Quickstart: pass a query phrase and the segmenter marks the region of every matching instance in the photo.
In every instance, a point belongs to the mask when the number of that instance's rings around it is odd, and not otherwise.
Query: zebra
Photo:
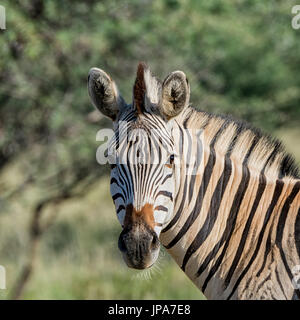
[[[190,104],[190,84],[184,72],[176,71],[169,74],[163,82],[153,75],[146,63],[139,63],[133,90],[133,102],[127,105],[115,83],[107,73],[97,68],[91,68],[88,77],[88,92],[94,106],[113,121],[114,135],[109,144],[107,154],[111,168],[110,187],[118,218],[122,228],[118,241],[118,246],[127,265],[132,268],[142,269],[151,267],[157,259],[162,244],[179,266],[208,299],[236,300],[245,299],[299,299],[300,247],[300,185],[299,172],[294,160],[285,150],[281,143],[245,122],[226,116],[216,115],[196,109]]]

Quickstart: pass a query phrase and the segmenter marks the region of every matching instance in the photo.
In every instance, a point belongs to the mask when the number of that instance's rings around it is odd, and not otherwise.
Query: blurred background
[[[117,248],[117,241],[120,229],[109,192],[108,168],[97,164],[95,156],[97,147],[96,134],[99,129],[112,125],[93,108],[87,94],[86,84],[89,68],[96,66],[106,70],[116,82],[123,96],[130,102],[137,63],[144,60],[162,80],[168,73],[179,69],[186,73],[191,85],[191,100],[194,106],[210,112],[231,114],[247,121],[280,138],[299,163],[300,157],[300,30],[294,30],[291,25],[293,1],[234,0],[230,1],[168,0],[133,0],[129,1],[101,0],[71,1],[9,0],[0,2],[6,8],[6,30],[0,30],[0,264],[7,269],[6,290],[0,290],[0,299],[201,299],[202,295],[163,250],[158,265],[150,271],[133,271],[125,266]]]

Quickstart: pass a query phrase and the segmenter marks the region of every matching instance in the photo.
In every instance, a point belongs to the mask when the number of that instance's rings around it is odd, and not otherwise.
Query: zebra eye
[[[173,153],[170,157],[170,164],[173,164],[174,162],[174,155]]]

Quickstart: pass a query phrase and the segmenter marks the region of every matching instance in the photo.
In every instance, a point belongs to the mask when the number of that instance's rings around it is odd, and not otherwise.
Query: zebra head
[[[108,156],[111,167],[111,193],[116,208],[116,212],[123,229],[119,238],[118,245],[125,261],[129,267],[140,269],[148,268],[155,262],[158,256],[160,247],[159,237],[161,229],[169,222],[173,215],[174,197],[179,186],[179,160],[174,151],[174,144],[173,129],[176,118],[188,104],[190,92],[188,82],[184,73],[180,71],[173,72],[162,83],[152,75],[149,69],[144,63],[139,63],[137,71],[137,75],[133,90],[133,100],[132,104],[126,104],[115,84],[107,73],[97,68],[92,68],[89,73],[88,82],[88,89],[91,100],[97,109],[113,120],[114,136],[110,142],[108,149]]]

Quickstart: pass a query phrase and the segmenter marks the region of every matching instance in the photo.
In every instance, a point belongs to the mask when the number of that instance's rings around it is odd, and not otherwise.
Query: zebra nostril
[[[159,242],[158,237],[155,233],[153,236],[153,238],[151,244],[151,249],[157,249],[159,246]]]
[[[121,233],[118,240],[118,246],[120,251],[122,252],[126,252],[127,250],[127,248],[125,244],[124,238],[122,233]]]

